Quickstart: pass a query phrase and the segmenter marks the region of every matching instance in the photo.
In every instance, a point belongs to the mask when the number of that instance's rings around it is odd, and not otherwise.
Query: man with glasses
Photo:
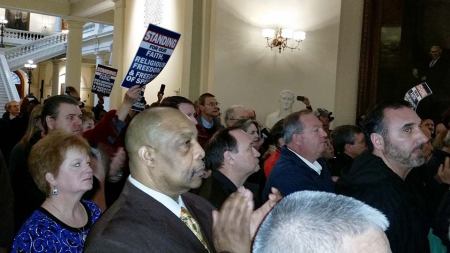
[[[222,128],[220,121],[220,109],[218,106],[219,104],[216,99],[215,96],[210,93],[204,93],[199,97],[198,102],[199,115],[197,119],[198,123],[197,125],[198,135],[198,141],[203,148],[208,141],[216,131]]]

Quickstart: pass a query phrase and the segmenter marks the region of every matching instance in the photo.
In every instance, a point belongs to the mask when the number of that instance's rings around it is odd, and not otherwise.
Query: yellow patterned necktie
[[[199,225],[186,208],[182,207],[181,206],[181,211],[180,218],[194,234],[199,240],[203,245],[208,252],[210,252],[205,239],[202,233]]]

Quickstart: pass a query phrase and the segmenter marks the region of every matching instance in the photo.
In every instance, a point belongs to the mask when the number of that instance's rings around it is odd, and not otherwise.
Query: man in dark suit
[[[213,208],[206,200],[187,192],[191,189],[199,187],[205,172],[203,160],[204,152],[198,142],[196,129],[186,116],[177,110],[170,108],[152,108],[137,115],[130,124],[126,134],[126,147],[129,158],[130,176],[119,198],[94,226],[86,241],[86,252],[215,252],[212,237],[212,212]]]
[[[441,120],[441,115],[448,108],[449,100],[448,96],[449,92],[450,75],[449,74],[450,64],[448,55],[443,53],[442,48],[438,45],[432,45],[429,53],[430,57],[430,61],[423,67],[423,71],[421,79],[422,81],[426,81],[433,93],[431,96],[421,101],[417,109],[418,115],[422,118],[430,117],[434,120]]]
[[[261,154],[252,146],[252,137],[242,130],[237,128],[226,128],[218,131],[210,140],[206,147],[205,151],[206,155],[205,159],[206,167],[212,170],[211,176],[204,182],[199,190],[198,194],[211,202],[216,208],[220,208],[226,199],[241,186],[245,186],[250,189],[251,188],[244,184],[248,177],[260,169],[258,158]],[[256,192],[256,195],[254,191],[253,196],[258,197]],[[259,204],[259,201],[254,202]]]
[[[335,128],[331,134],[332,141],[336,155],[336,157],[330,161],[330,167],[333,176],[340,177],[349,171],[354,159],[362,153],[367,150],[367,147],[364,134],[361,129],[357,126],[351,125],[343,125]]]
[[[321,156],[326,147],[327,135],[323,128],[322,122],[309,110],[303,110],[291,114],[286,117],[284,121],[284,140],[287,145],[282,148],[280,158],[275,165],[267,181],[262,197],[266,199],[272,187],[276,188],[285,196],[297,191],[308,190],[334,192],[334,187],[330,173],[324,162],[318,160]]]

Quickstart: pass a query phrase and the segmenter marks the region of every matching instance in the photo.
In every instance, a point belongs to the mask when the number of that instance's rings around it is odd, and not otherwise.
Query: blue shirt
[[[82,252],[83,250],[85,239],[93,224],[97,221],[101,214],[100,208],[93,202],[85,200],[81,200],[81,202],[85,208],[88,216],[88,221],[86,225],[80,228],[74,228],[67,225],[55,217],[44,208],[40,207],[35,211],[32,214],[24,224],[17,234],[14,240],[11,252]]]

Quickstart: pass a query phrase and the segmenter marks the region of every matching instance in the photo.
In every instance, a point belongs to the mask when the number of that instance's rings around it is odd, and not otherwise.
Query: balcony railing
[[[67,34],[63,33],[57,33],[29,43],[19,46],[12,48],[6,49],[4,52],[5,57],[8,62],[10,69],[14,70],[20,67],[26,60],[31,58],[38,62],[45,56],[48,60],[48,56],[50,54],[54,56],[63,53],[66,47],[67,39]],[[29,56],[33,54],[33,57]],[[21,59],[26,58],[28,59]]]
[[[13,29],[9,28],[5,28],[4,35],[4,40],[9,41],[7,40],[13,41],[20,40],[31,41],[40,39],[44,37],[45,37],[45,35],[41,33],[26,31]]]

